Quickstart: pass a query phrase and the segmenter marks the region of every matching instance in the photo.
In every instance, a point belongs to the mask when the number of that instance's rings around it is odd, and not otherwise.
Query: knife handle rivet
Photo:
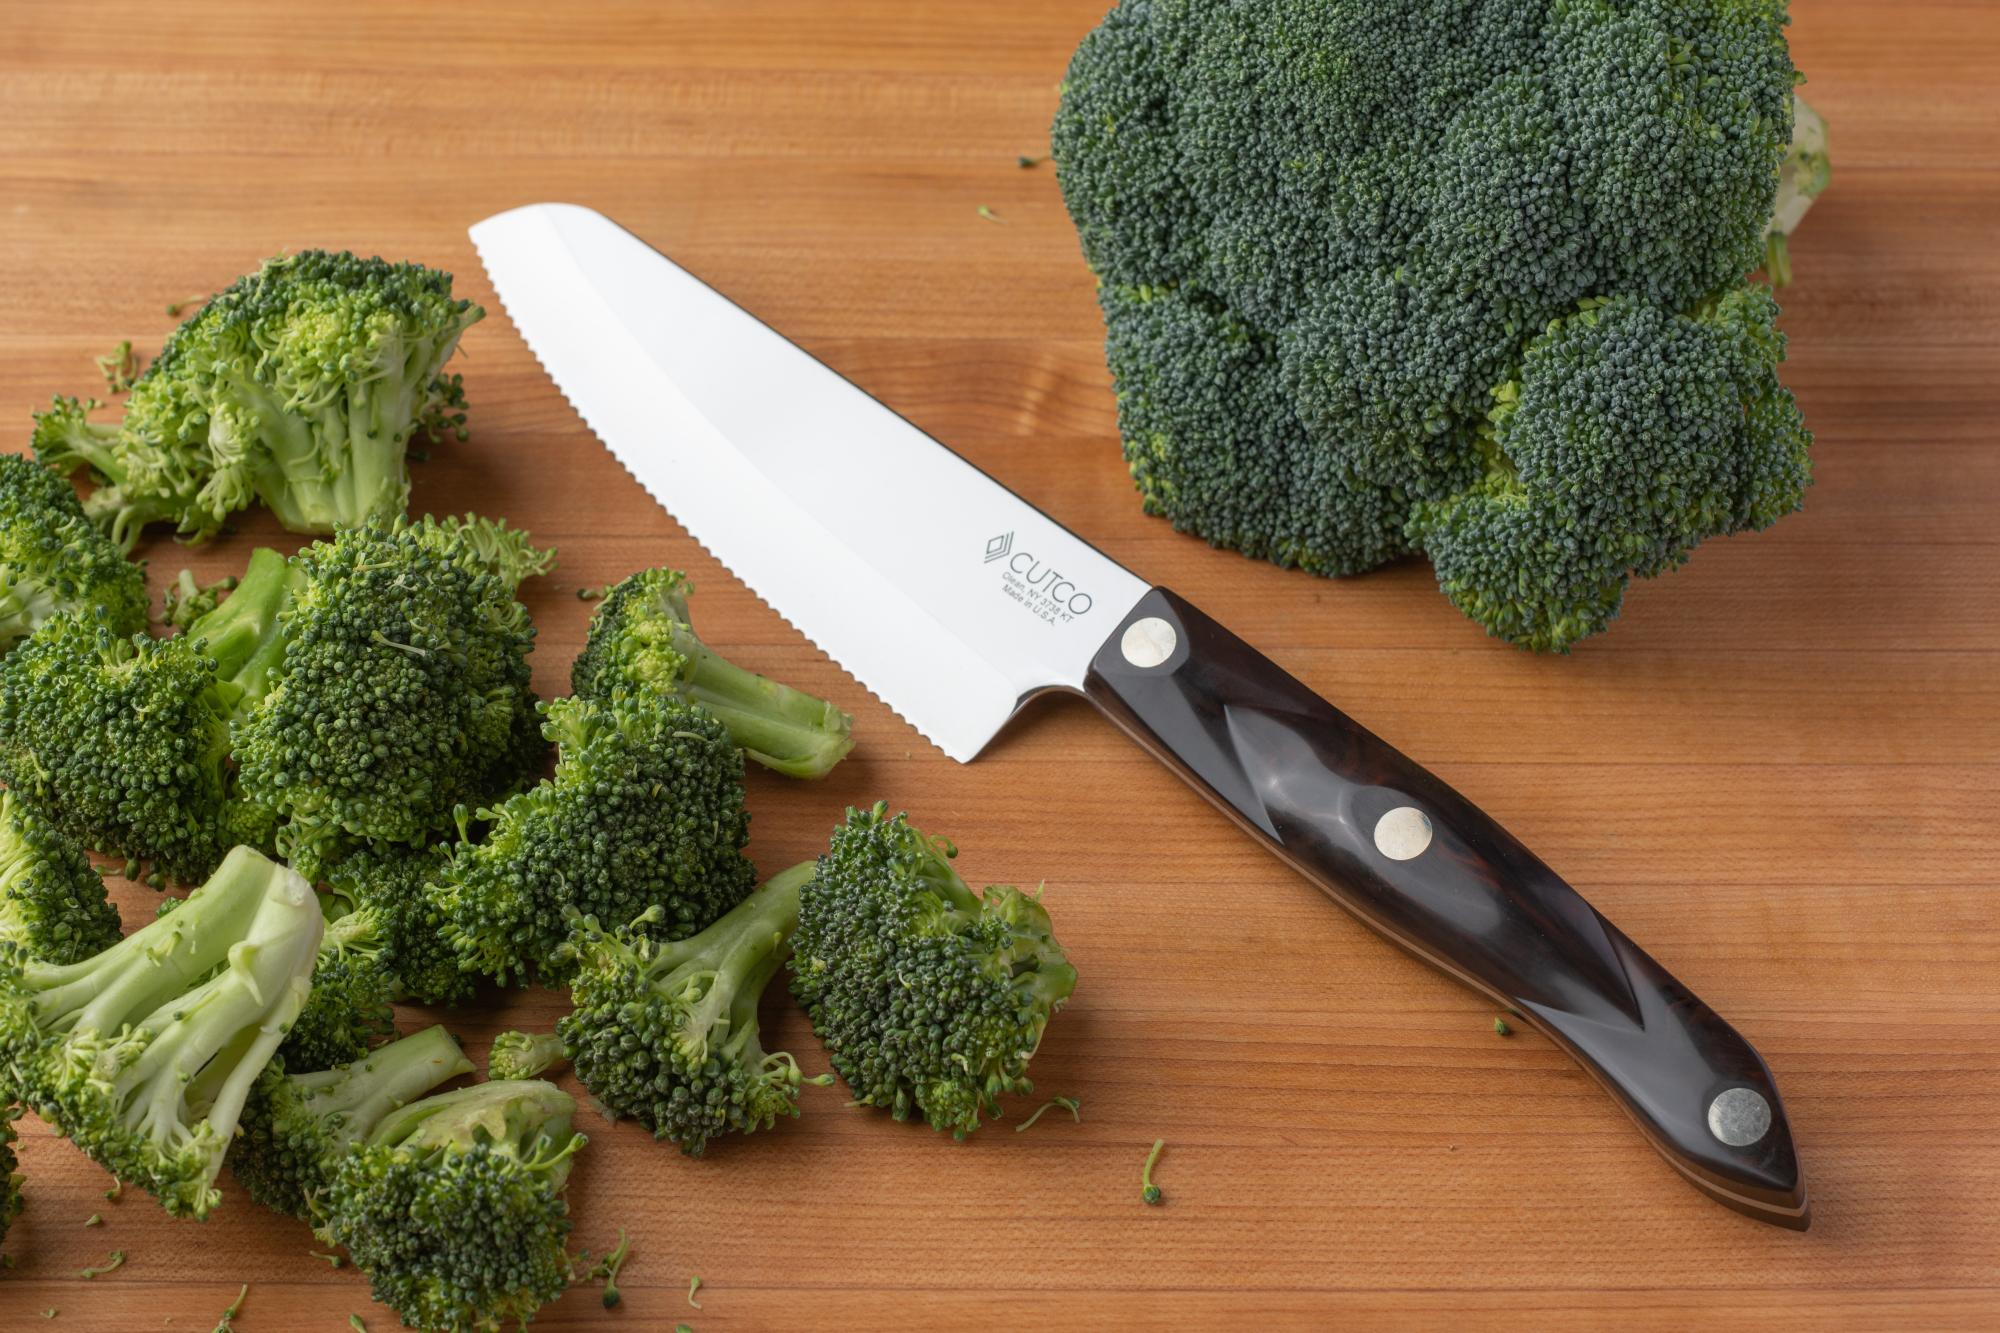
[[[1715,1138],[1727,1146],[1746,1147],[1760,1141],[1769,1130],[1772,1122],[1771,1108],[1763,1096],[1753,1089],[1740,1086],[1726,1089],[1711,1102],[1707,1112],[1707,1123]]]
[[[1432,842],[1433,827],[1427,815],[1413,806],[1401,806],[1389,810],[1378,819],[1373,832],[1374,843],[1381,854],[1391,860],[1408,861],[1422,854]]]
[[[1171,657],[1177,645],[1177,634],[1172,624],[1160,617],[1146,617],[1135,621],[1126,627],[1120,641],[1121,654],[1130,665],[1143,669],[1159,666]]]

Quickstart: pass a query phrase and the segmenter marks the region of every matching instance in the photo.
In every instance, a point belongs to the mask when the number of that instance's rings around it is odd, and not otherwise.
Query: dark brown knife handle
[[[1456,791],[1349,718],[1234,635],[1173,593],[1156,587],[1126,616],[1090,666],[1084,693],[1117,724],[1362,921],[1522,1016],[1568,1051],[1618,1098],[1657,1149],[1701,1189],[1752,1217],[1801,1230],[1808,1224],[1805,1186],[1778,1090],[1763,1060],[1751,1045],[1498,824]]]

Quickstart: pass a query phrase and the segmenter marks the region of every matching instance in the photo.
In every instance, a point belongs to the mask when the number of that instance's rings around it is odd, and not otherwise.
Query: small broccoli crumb
[[[59,1313],[58,1309],[54,1307],[50,1307],[41,1312],[41,1316],[46,1320],[51,1320],[57,1317]]]
[[[234,1327],[233,1320],[241,1310],[247,1295],[248,1283],[241,1285],[238,1296],[222,1313],[219,1320],[212,1333],[231,1333]]]
[[[580,601],[590,601],[598,599],[604,596],[604,590],[596,587],[578,587],[575,592],[576,598]]]
[[[1057,1096],[1045,1103],[1034,1112],[1021,1124],[1017,1126],[1015,1132],[1024,1132],[1030,1128],[1051,1108],[1059,1106],[1071,1113],[1074,1121],[1080,1124],[1080,1100],[1068,1097]]]
[[[109,353],[94,359],[96,365],[103,376],[109,392],[116,394],[129,391],[136,379],[139,371],[138,359],[129,340],[123,340]]]
[[[121,1180],[114,1179],[114,1185],[104,1192],[103,1197],[108,1201],[117,1201],[122,1194],[123,1184]]]
[[[1032,169],[1048,159],[1047,154],[1037,156],[1021,155],[1017,157],[1017,165],[1023,169]]]
[[[1142,1197],[1147,1204],[1156,1205],[1163,1201],[1163,1194],[1159,1187],[1153,1183],[1151,1177],[1153,1169],[1164,1148],[1164,1139],[1155,1141],[1145,1161],[1142,1171]]]
[[[976,211],[981,218],[990,222],[1004,225],[1007,221],[987,205],[980,204]]]
[[[99,1226],[103,1224],[102,1214],[94,1213],[84,1221],[83,1226],[87,1228]]]
[[[104,1265],[93,1267],[86,1267],[79,1272],[78,1276],[89,1281],[100,1275],[114,1271],[123,1265],[126,1256],[122,1250],[113,1250]]]
[[[693,1276],[690,1282],[687,1299],[690,1306],[697,1309],[702,1309],[701,1304],[695,1298],[697,1292],[702,1284],[702,1279],[698,1276]]]
[[[1496,1016],[1493,1021],[1493,1026],[1495,1033],[1503,1037],[1511,1036],[1512,1030],[1504,1018]]]
[[[684,1323],[680,1323],[675,1326],[675,1333],[693,1333],[691,1326]]]
[[[367,1333],[367,1326],[358,1314],[350,1313],[348,1320],[350,1327],[358,1333]]]
[[[622,1294],[617,1286],[618,1274],[629,1254],[630,1242],[625,1229],[621,1228],[619,1244],[605,1260],[601,1266],[605,1282],[602,1298],[602,1305],[608,1309],[617,1307],[622,1300]]]
[[[320,1259],[328,1263],[330,1267],[337,1270],[344,1266],[344,1258],[338,1254],[327,1254],[309,1250],[308,1254],[312,1257]]]
[[[168,304],[164,309],[167,316],[171,318],[179,318],[184,311],[191,311],[205,305],[210,298],[207,294],[186,298],[181,301]]]

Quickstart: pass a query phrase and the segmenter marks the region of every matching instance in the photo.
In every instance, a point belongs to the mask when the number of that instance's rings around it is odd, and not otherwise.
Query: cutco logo
[[[1026,549],[1015,550],[1015,534],[1010,531],[986,541],[983,560],[988,565],[1000,563],[1001,591],[1048,624],[1066,624],[1090,612],[1094,604],[1094,598],[1053,566]]]

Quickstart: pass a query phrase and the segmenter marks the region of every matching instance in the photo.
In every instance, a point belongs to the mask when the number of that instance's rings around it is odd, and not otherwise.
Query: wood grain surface
[[[419,470],[418,506],[501,514],[561,548],[561,569],[530,589],[539,689],[560,693],[590,610],[574,593],[654,562],[692,571],[702,631],[737,659],[837,699],[856,714],[857,754],[820,786],[754,776],[755,856],[768,871],[813,853],[845,805],[884,796],[959,842],[976,881],[1042,882],[1082,980],[1035,1063],[1039,1090],[1080,1096],[1083,1120],[995,1127],[964,1146],[808,1088],[803,1118],[693,1161],[596,1116],[571,1194],[578,1242],[600,1250],[625,1226],[636,1238],[618,1312],[582,1291],[545,1311],[548,1329],[1224,1326],[1691,1327],[2000,1327],[2000,535],[1999,10],[1984,0],[1799,0],[1794,49],[1833,128],[1836,183],[1796,241],[1789,377],[1819,438],[1808,508],[1765,534],[1706,545],[1685,570],[1634,590],[1622,623],[1566,660],[1536,659],[1483,639],[1414,564],[1339,584],[1243,561],[1142,517],[1120,464],[1090,280],[1041,154],[1066,58],[1105,0],[413,4],[5,3],[0,5],[0,416],[22,446],[31,408],[97,382],[89,359],[123,336],[151,351],[173,324],[162,311],[287,248],[338,246],[443,265],[492,313],[463,344],[475,432]],[[1590,1081],[1536,1036],[1497,1037],[1483,1004],[1373,938],[1272,861],[1079,702],[1049,702],[969,768],[949,763],[718,567],[614,467],[537,369],[493,299],[463,229],[494,210],[557,197],[610,212],[1147,578],[1170,584],[1489,809],[1760,1046],[1784,1089],[1817,1209],[1805,1236],[1751,1223],[1689,1190]],[[7,1239],[0,1328],[206,1329],[247,1280],[242,1331],[395,1326],[356,1275],[309,1256],[307,1231],[230,1195],[207,1224],[172,1223],[141,1194],[105,1203],[106,1175],[32,1120],[23,1124],[30,1207]],[[156,589],[184,564],[214,578],[278,532],[262,515],[209,548],[147,545]],[[552,1023],[562,997],[528,991],[448,1016],[476,1054],[505,1026]],[[825,1066],[800,1016],[773,998],[770,1020],[811,1070]],[[1140,1203],[1139,1162],[1159,1136],[1165,1207]],[[150,891],[118,885],[128,926],[150,914]],[[75,1274],[116,1247],[126,1265],[90,1283]]]

